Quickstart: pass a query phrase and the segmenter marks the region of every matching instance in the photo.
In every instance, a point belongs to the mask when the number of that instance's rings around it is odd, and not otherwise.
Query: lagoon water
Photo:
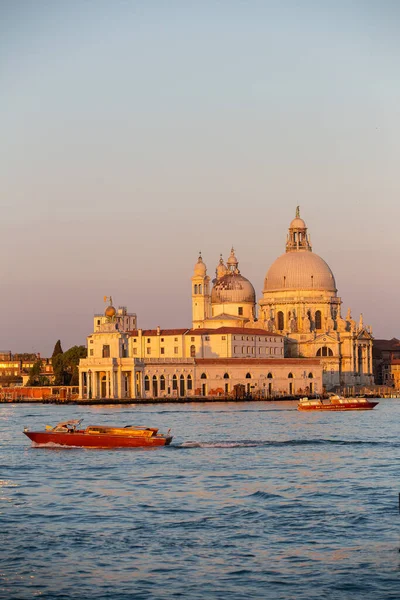
[[[141,405],[95,407],[23,404],[0,404],[0,599],[21,600],[39,597],[51,600],[204,599],[343,599],[392,600],[400,598],[400,517],[398,507],[400,455],[400,400],[382,400],[373,412],[299,413],[293,402]],[[33,448],[22,432],[24,425],[36,430],[65,419],[84,417],[84,424],[130,424],[172,428],[175,436],[171,446],[159,449],[92,450],[52,448]]]

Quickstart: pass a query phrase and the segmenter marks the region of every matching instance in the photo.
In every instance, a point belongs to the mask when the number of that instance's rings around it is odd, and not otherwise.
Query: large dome
[[[255,303],[256,299],[255,291],[250,281],[238,273],[228,273],[216,281],[211,294],[211,302],[214,304],[239,303]]]
[[[314,290],[327,291],[334,293],[337,291],[334,277],[331,270],[325,261],[313,252],[304,250],[293,252],[288,252],[280,256],[272,265],[268,271],[265,279],[264,292],[269,292],[293,290],[304,291]]]

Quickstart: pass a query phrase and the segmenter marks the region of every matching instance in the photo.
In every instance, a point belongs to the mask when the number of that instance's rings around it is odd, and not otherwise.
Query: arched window
[[[199,293],[200,294],[202,294],[202,286],[200,283],[198,287]]]
[[[192,383],[192,378],[190,374],[187,377],[187,390],[192,390],[192,385],[193,381]]]
[[[317,310],[315,314],[315,328],[318,330],[322,329],[322,325],[321,312],[320,310]]]
[[[284,315],[282,311],[279,311],[277,314],[277,328],[279,331],[283,331],[284,327]]]
[[[291,372],[288,374],[288,378],[291,379],[293,378],[293,374]]]
[[[227,373],[225,373],[223,377],[225,378],[223,379],[229,379],[229,374]]]
[[[164,375],[161,375],[160,378],[160,391],[165,391],[165,379]]]
[[[196,349],[195,345],[191,345],[190,348],[190,355],[191,357],[195,357],[196,355]]]
[[[144,379],[144,385],[145,391],[149,391],[150,389],[150,382],[149,377],[147,374]]]
[[[173,390],[177,390],[178,388],[177,376],[175,375],[173,375],[172,384],[172,388]]]
[[[310,372],[308,375],[309,380],[310,379],[313,379],[313,373]]]
[[[180,390],[180,396],[185,396],[185,378],[183,374],[180,377],[180,387],[179,392]]]
[[[153,397],[157,397],[158,395],[158,386],[157,377],[154,375],[152,379],[152,384],[153,392],[152,390]]]
[[[319,348],[316,354],[316,356],[321,357],[329,356],[333,356],[333,352],[332,349],[325,346],[320,348]]]
[[[251,379],[251,377],[252,377],[250,373],[247,373],[246,375],[246,379]]]
[[[196,283],[194,286],[194,294],[197,294],[198,292],[198,286]]]
[[[270,371],[267,376],[268,379],[272,379],[273,377],[272,373]]]

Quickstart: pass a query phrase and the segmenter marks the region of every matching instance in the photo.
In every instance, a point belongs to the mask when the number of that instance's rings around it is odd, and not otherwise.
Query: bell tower
[[[201,253],[200,251],[197,263],[195,265],[193,275],[191,279],[192,283],[192,324],[193,328],[199,328],[203,327],[204,321],[210,317],[211,309],[211,301],[209,285],[210,281],[210,277],[207,274],[206,266],[202,259]]]

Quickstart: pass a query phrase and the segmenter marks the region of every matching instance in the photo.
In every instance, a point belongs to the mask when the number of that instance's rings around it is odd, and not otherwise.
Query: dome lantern
[[[296,208],[296,215],[294,219],[290,223],[286,246],[286,252],[290,252],[302,250],[310,251],[311,253],[312,249],[310,239],[307,233],[307,227],[303,219],[300,218],[300,208],[298,205]]]

